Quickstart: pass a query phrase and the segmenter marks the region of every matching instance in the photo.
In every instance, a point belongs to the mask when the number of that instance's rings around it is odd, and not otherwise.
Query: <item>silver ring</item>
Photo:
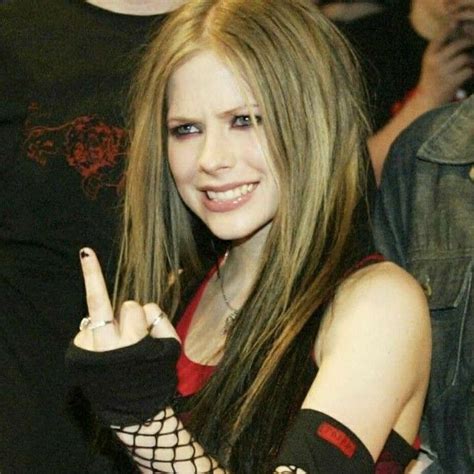
[[[148,332],[151,333],[151,332],[156,325],[163,319],[164,319],[165,315],[161,310],[160,312],[155,318],[148,328]]]
[[[80,323],[79,330],[82,331],[86,329],[94,330],[107,325],[108,324],[113,323],[113,320],[102,320],[94,322],[92,321],[90,317],[87,316],[82,319]]]

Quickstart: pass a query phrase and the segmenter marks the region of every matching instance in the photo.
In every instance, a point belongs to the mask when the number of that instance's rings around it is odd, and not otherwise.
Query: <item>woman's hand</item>
[[[201,472],[226,473],[215,460],[206,454],[203,449],[186,430],[174,413],[171,403],[177,388],[176,363],[180,353],[180,341],[172,325],[157,305],[153,303],[142,306],[134,301],[125,302],[120,309],[119,321],[115,320],[112,307],[99,263],[93,250],[86,248],[81,251],[81,261],[85,284],[89,316],[82,321],[80,331],[67,351],[66,362],[73,385],[79,386],[91,404],[92,408],[104,424],[111,427],[130,452],[141,472]]]
[[[149,334],[155,338],[173,338],[180,341],[174,328],[157,304],[150,303],[143,306],[134,301],[126,301],[120,309],[118,320],[114,318],[113,310],[99,262],[94,252],[88,248],[83,248],[80,253],[89,315],[81,324],[81,330],[74,339],[74,344],[81,349],[97,352],[103,352],[123,348],[137,343]]]
[[[449,15],[454,22],[463,23],[467,22],[470,23],[474,22],[474,0],[445,0],[445,4]],[[464,32],[469,35],[474,36],[474,32],[469,28]]]
[[[66,352],[66,363],[71,385],[80,387],[95,412],[105,425],[127,426],[144,423],[169,405],[176,393],[177,383],[176,365],[181,351],[180,342],[173,327],[156,304],[147,304],[143,306],[135,302],[127,302],[122,305],[118,322],[114,318],[113,311],[99,263],[93,251],[84,248],[81,252],[81,260],[86,290],[89,316],[82,321],[81,330]]]

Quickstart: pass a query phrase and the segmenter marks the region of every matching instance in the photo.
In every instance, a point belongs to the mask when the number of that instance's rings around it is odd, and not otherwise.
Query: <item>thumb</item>
[[[166,314],[161,310],[157,304],[153,303],[149,303],[143,306],[145,313],[146,317],[150,335],[155,338],[166,338],[170,337],[174,338],[181,343],[180,339],[175,329],[169,320]]]

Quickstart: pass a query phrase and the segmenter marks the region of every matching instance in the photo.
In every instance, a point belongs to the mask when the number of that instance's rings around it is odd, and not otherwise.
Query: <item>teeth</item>
[[[234,200],[238,199],[247,194],[253,191],[255,187],[255,184],[245,184],[236,188],[222,192],[207,191],[206,193],[209,199],[217,201],[227,201]]]

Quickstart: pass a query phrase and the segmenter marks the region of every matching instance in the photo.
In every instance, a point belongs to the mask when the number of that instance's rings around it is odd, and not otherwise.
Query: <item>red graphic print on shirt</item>
[[[122,189],[124,184],[123,169],[121,165],[125,155],[127,139],[127,134],[125,130],[106,123],[96,116],[80,116],[67,123],[57,126],[32,125],[27,121],[25,128],[25,140],[24,144],[27,157],[43,166],[47,165],[50,159],[64,158],[68,164],[82,176],[81,184],[83,191],[89,199],[96,199],[102,188],[115,188],[118,194]],[[37,104],[32,104],[29,111],[33,111],[38,108]]]

